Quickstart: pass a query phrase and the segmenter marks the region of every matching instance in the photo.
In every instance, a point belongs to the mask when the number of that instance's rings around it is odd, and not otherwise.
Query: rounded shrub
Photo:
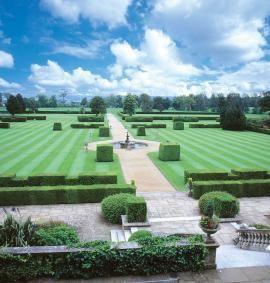
[[[239,202],[237,198],[226,192],[214,191],[212,192],[206,193],[201,196],[199,200],[199,207],[201,212],[205,215],[207,214],[207,209],[209,202],[214,202],[214,211],[217,216],[223,218],[233,218],[239,211]]]
[[[135,197],[132,194],[122,193],[121,194],[117,194],[109,196],[103,199],[101,203],[101,207],[103,216],[110,222],[116,224],[121,222],[121,215],[125,215],[126,213],[126,206],[128,199]]]
[[[132,241],[136,241],[143,238],[148,238],[152,237],[152,233],[150,231],[146,230],[140,230],[135,232],[134,232],[130,237],[128,241],[130,242]]]

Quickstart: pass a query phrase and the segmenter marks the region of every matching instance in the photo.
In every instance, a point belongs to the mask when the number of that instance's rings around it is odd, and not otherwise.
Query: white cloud
[[[3,67],[8,68],[12,68],[14,65],[14,60],[12,55],[4,51],[1,51],[0,49],[0,67],[5,68]]]
[[[0,41],[4,44],[10,45],[11,43],[11,38],[5,36],[4,32],[1,30],[0,31]]]
[[[41,0],[41,7],[47,10],[56,18],[60,18],[66,21],[71,23],[75,23],[79,21],[80,17],[87,19],[93,23],[105,23],[110,27],[114,27],[120,25],[126,24],[126,18],[127,10],[132,1],[133,0],[75,0],[77,1],[69,0]]]
[[[0,77],[0,87],[6,89],[17,89],[21,87],[21,85],[17,83],[13,82],[9,82]]]
[[[258,60],[264,56],[263,48],[266,46],[265,33],[263,31],[265,27],[265,19],[270,11],[270,0],[264,0],[259,1],[255,0],[189,0],[173,0],[169,1],[165,0],[154,0],[154,6],[151,17],[150,25],[154,27],[163,29],[175,40],[179,41],[184,50],[199,60],[207,60],[216,65],[220,64],[229,65]]]

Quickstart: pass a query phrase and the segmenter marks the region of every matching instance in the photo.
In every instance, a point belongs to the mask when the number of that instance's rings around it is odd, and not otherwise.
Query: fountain
[[[113,143],[114,147],[114,148],[119,149],[130,149],[128,150],[134,149],[138,149],[146,147],[147,145],[146,143],[134,141],[131,141],[127,130],[126,137],[125,141],[121,141]]]

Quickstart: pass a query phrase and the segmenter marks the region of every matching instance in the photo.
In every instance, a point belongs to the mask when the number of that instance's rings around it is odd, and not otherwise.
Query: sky
[[[0,0],[0,92],[21,93],[25,96],[34,96],[39,94],[56,95],[64,90],[73,95],[84,96],[134,93],[136,94],[147,93],[151,95],[172,96],[203,93],[207,94],[236,92],[251,94],[261,93],[270,89],[270,0],[264,0],[54,0]]]

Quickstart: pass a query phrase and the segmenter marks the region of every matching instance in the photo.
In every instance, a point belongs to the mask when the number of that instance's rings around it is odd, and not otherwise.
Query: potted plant
[[[210,243],[214,241],[211,237],[212,234],[216,233],[219,229],[219,218],[214,215],[214,203],[213,201],[209,201],[209,202],[207,205],[205,213],[205,216],[202,216],[200,222],[200,227],[207,235],[206,239],[206,243]]]

